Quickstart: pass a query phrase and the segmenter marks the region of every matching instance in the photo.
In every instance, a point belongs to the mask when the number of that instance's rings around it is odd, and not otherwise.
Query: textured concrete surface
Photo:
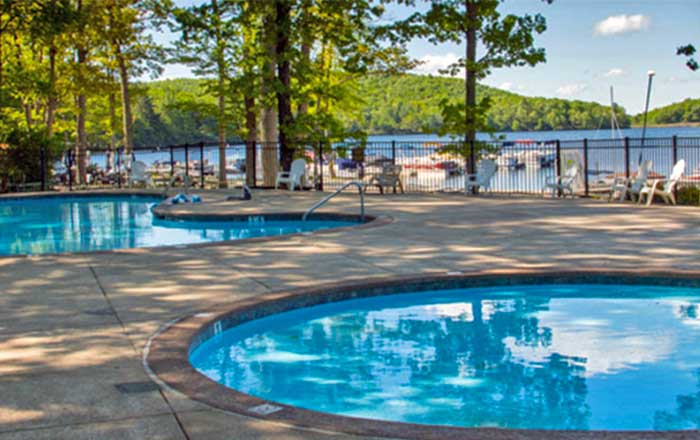
[[[393,216],[394,222],[382,227],[285,238],[273,241],[218,245],[186,249],[141,249],[116,252],[20,258],[0,258],[0,440],[33,438],[129,438],[342,439],[346,436],[325,432],[310,432],[218,411],[174,393],[157,390],[123,394],[114,385],[149,381],[140,359],[147,340],[161,325],[184,314],[277,290],[313,286],[326,282],[375,279],[397,275],[526,268],[574,269],[589,268],[628,269],[640,268],[700,270],[699,248],[700,209],[659,206],[644,209],[630,204],[612,204],[591,200],[551,200],[491,197],[475,198],[458,195],[392,195],[367,197],[368,214]],[[315,193],[255,192],[253,202],[225,202],[225,191],[203,193],[205,204],[173,207],[173,211],[248,213],[303,210],[323,195]],[[357,213],[357,195],[347,194],[332,201],[322,210],[347,213]]]

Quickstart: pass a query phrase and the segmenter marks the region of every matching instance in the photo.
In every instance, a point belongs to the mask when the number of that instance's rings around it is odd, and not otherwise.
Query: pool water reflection
[[[88,197],[52,197],[0,200],[0,255],[38,254],[93,251],[117,249],[189,244],[288,234],[349,225],[354,223],[337,221],[268,221],[257,217],[255,222],[239,221],[177,221],[156,219],[150,208],[163,200],[157,197],[131,196],[92,196]]]
[[[282,313],[228,329],[195,348],[190,359],[194,367],[207,376],[234,389],[266,399],[335,414],[396,421],[469,427],[489,427],[599,430],[652,430],[697,429],[700,425],[700,290],[693,288],[615,285],[536,285],[437,291],[354,300]]]

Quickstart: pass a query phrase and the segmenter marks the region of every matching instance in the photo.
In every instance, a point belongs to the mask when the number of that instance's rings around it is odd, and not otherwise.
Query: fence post
[[[677,162],[678,160],[677,147],[678,149],[677,135],[673,135],[672,138],[672,162],[674,167]],[[678,190],[678,186],[677,184],[674,188],[673,193],[674,191],[674,196],[677,200],[678,195],[677,190]]]
[[[40,169],[41,177],[41,191],[46,191],[46,153],[45,146],[42,146],[40,150],[40,161],[41,171]]]
[[[117,174],[116,172],[117,178],[117,184],[118,188],[121,188],[121,149],[119,148],[118,147],[115,153],[116,155],[116,168]]]
[[[67,153],[68,165],[67,163],[68,175],[68,179],[69,191],[72,191],[73,181],[72,167],[73,163],[72,154],[72,149],[69,149]]]
[[[556,178],[558,179],[561,175],[561,142],[560,140],[556,140],[555,161],[555,170]],[[559,189],[557,193],[558,197],[561,197],[562,195],[561,189]]]
[[[677,135],[673,135],[672,138],[672,161],[674,165],[678,161],[677,148],[678,148]]]
[[[588,174],[589,169],[588,160],[589,162],[588,139],[584,138],[583,142],[584,162],[584,176],[585,192],[585,196],[588,197],[589,195],[589,172]]]
[[[323,142],[321,139],[318,143],[318,154],[319,174],[319,178],[317,184],[317,190],[322,191],[324,190],[323,185],[324,187],[323,176]]]
[[[392,165],[395,165],[396,163],[396,142],[397,141],[393,140],[391,142],[391,157]]]
[[[189,176],[189,152],[188,154],[189,148],[189,144],[185,143],[187,144],[184,144],[185,162],[185,175],[188,176]]]
[[[200,142],[199,146],[200,154],[200,186],[203,190],[205,186],[204,181],[204,143]]]
[[[171,144],[169,147],[170,156],[171,178],[175,175],[175,167],[174,152],[174,148]]]
[[[471,139],[470,144],[470,151],[469,170],[469,174],[475,174],[476,172],[476,158],[475,145],[475,141]]]
[[[252,164],[252,187],[257,187],[257,143],[258,142],[254,141],[251,143],[252,153],[252,159],[253,157]],[[262,148],[261,151],[262,153]]]
[[[629,137],[625,137],[624,140],[624,146],[625,168],[625,179],[629,179],[630,175],[630,171],[629,158],[630,152]]]

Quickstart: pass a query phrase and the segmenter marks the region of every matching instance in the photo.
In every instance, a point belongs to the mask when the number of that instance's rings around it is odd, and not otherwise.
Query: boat
[[[517,153],[502,153],[496,158],[496,162],[499,168],[512,169],[520,169],[524,167],[525,163],[521,161],[520,155]]]

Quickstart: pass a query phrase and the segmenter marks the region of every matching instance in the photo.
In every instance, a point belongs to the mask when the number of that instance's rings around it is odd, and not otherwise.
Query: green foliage
[[[409,37],[422,37],[435,44],[448,42],[466,45],[465,56],[447,68],[445,72],[455,77],[462,68],[465,73],[464,98],[459,98],[465,105],[456,105],[445,99],[441,101],[442,112],[445,122],[442,129],[450,134],[464,136],[466,140],[474,140],[476,132],[484,130],[488,121],[486,115],[490,103],[489,99],[477,100],[477,81],[482,80],[489,75],[492,69],[515,66],[534,66],[545,61],[545,50],[534,45],[534,35],[543,33],[546,29],[546,20],[541,14],[529,15],[502,14],[499,7],[504,0],[432,0],[427,11],[416,13],[399,25]],[[463,119],[463,123],[456,123],[459,117]],[[481,55],[477,54],[478,50],[482,51]]]
[[[678,189],[677,196],[677,202],[682,205],[700,206],[700,189],[696,186],[683,186]]]
[[[45,130],[41,129],[15,129],[6,134],[0,147],[0,189],[6,188],[8,183],[38,182],[41,178],[41,153],[44,149],[47,170],[49,170],[52,163],[61,155],[62,146],[53,139],[49,138]]]
[[[413,75],[379,76],[365,76],[357,81],[358,96],[362,96],[363,102],[358,113],[343,114],[342,118],[346,125],[373,134],[414,133],[462,133],[463,123],[459,111],[452,111],[452,106],[461,106],[461,115],[465,104],[455,104],[464,94],[464,81],[460,79],[440,77]],[[478,84],[477,91],[483,102],[488,99],[489,108],[485,109],[485,117],[477,118],[478,130],[515,131],[582,129],[610,128],[610,108],[599,104],[580,101],[569,101],[561,99],[537,98],[527,97]],[[623,127],[629,127],[630,119],[622,107],[616,106],[617,118]]]
[[[687,67],[694,71],[700,70],[700,65],[696,59],[692,57],[696,54],[696,49],[693,45],[687,44],[689,45],[682,46],[677,48],[677,55],[686,56],[688,59],[686,63]]]
[[[675,103],[649,111],[648,116],[648,124],[666,124],[695,123],[700,122],[700,99],[691,99],[689,98],[681,102]],[[634,117],[634,123],[639,125],[643,123],[643,113]]]

